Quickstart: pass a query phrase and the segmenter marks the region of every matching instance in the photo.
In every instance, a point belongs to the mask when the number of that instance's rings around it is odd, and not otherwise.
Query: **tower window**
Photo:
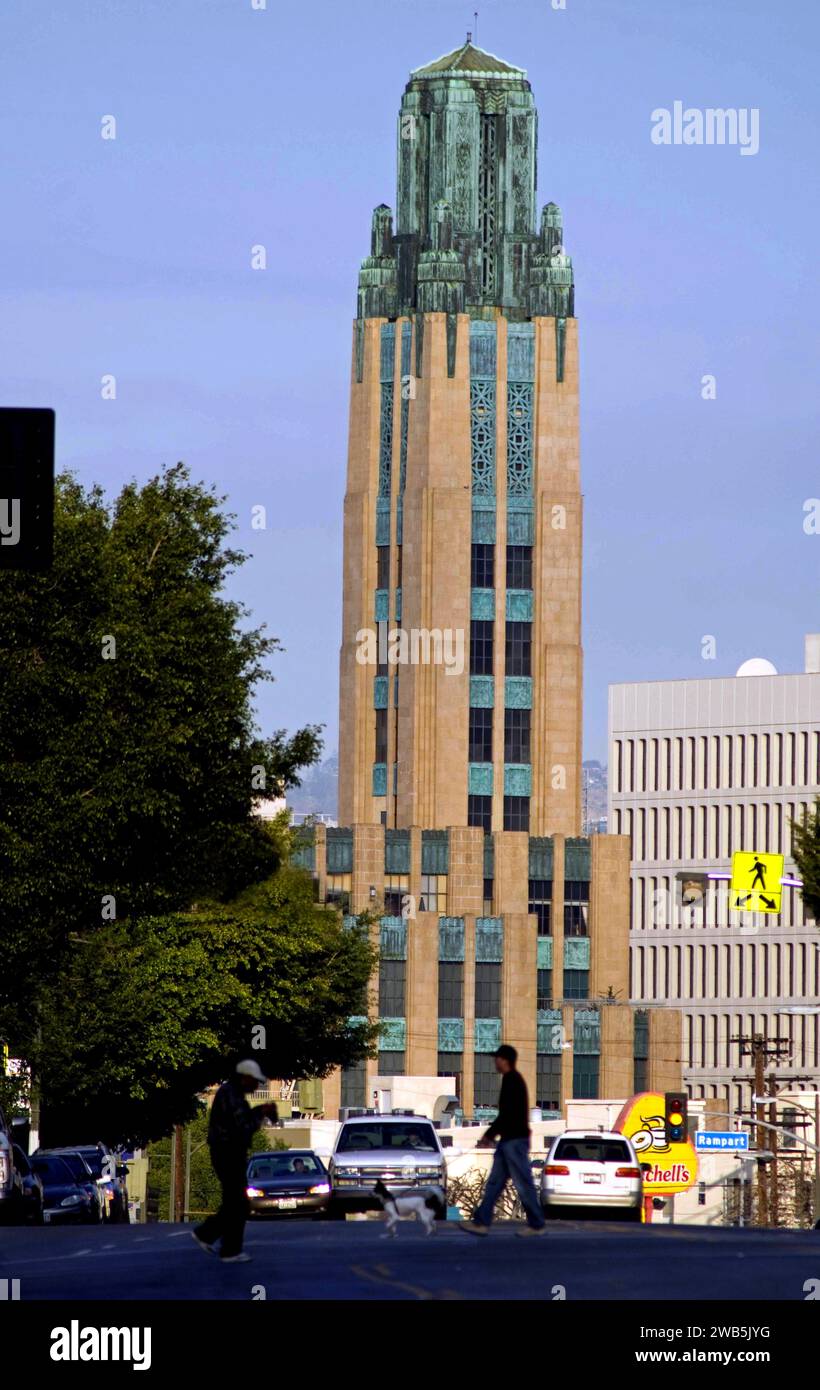
[[[506,763],[521,764],[528,764],[531,759],[531,711],[527,709],[505,709],[505,746],[504,759]]]
[[[539,936],[547,936],[551,934],[551,904],[553,884],[551,880],[530,880],[528,910],[537,917]]]
[[[470,673],[476,675],[493,675],[493,658],[494,624],[491,620],[476,620],[471,623],[470,640]],[[531,626],[518,624],[518,626]]]
[[[476,588],[490,589],[494,587],[494,545],[474,542],[471,552],[471,587]]]
[[[468,795],[468,826],[481,828],[487,833],[491,832],[492,812],[492,796]]]
[[[528,831],[530,816],[530,797],[514,796],[505,796],[503,806],[503,830],[509,830]]]
[[[506,584],[508,589],[519,590],[532,590],[532,547],[528,546],[515,545],[507,547],[506,556]]]
[[[379,546],[377,549],[377,588],[381,590],[389,589],[390,580],[390,546]]]
[[[464,967],[463,962],[439,962],[438,1000],[438,1017],[443,1018],[459,1018],[463,1016],[463,981]]]
[[[477,962],[475,968],[475,1018],[498,1018],[501,1014],[501,964]]]
[[[487,763],[492,761],[492,735],[494,710],[490,708],[470,708],[469,715],[469,762]]]
[[[387,708],[375,710],[375,753],[374,762],[379,763],[386,763],[388,743],[387,732]]]
[[[379,1014],[384,1017],[403,1017],[405,1013],[406,973],[406,962],[402,960],[381,960],[379,968]]]
[[[506,676],[531,676],[531,622],[518,622],[512,621],[506,623],[505,668]]]

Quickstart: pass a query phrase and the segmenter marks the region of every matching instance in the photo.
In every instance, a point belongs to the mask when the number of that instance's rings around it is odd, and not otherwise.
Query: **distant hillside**
[[[336,818],[338,797],[338,753],[334,753],[324,761],[305,771],[301,785],[287,793],[287,802],[290,809],[299,813],[324,813]]]

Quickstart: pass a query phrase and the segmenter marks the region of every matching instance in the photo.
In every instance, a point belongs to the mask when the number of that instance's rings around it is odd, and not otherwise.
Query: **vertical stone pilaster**
[[[534,1104],[536,1056],[536,1006],[537,968],[535,919],[518,912],[503,914],[504,936],[502,978],[502,1029],[504,1041],[513,1045],[519,1053],[518,1065],[527,1082],[531,1098]]]
[[[475,914],[453,914],[464,915],[465,925],[464,994],[463,1006],[464,1012],[464,1040],[462,1090],[462,1107],[465,1114],[469,1116],[473,1113],[475,1092],[474,1081],[475,988]]]
[[[627,1005],[601,1006],[600,1012],[601,1024],[601,1044],[599,1090],[599,1098],[628,1098],[633,1092],[634,1064],[633,1060],[634,1042],[634,1013]]]
[[[590,945],[590,997],[611,995],[623,1002],[629,1000],[630,859],[630,842],[627,836],[595,835],[591,837],[591,878],[589,919]]]
[[[448,915],[462,916],[466,913],[476,916],[482,915],[483,903],[484,831],[477,827],[455,826],[449,829]]]
[[[648,1076],[650,1089],[662,1092],[679,1089],[682,1085],[682,1014],[678,1009],[648,1009],[649,1027],[649,1057]]]
[[[438,1027],[438,966],[439,944],[438,913],[419,913],[408,925],[407,983],[406,1010],[408,1025],[405,1065],[407,1074],[436,1075],[438,1055],[437,1039]]]
[[[495,892],[499,915],[518,914],[528,915],[528,873],[529,837],[526,832],[512,831],[498,831],[494,836],[495,874]]]

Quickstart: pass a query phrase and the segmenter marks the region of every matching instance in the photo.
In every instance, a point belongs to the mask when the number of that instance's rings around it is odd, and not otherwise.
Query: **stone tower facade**
[[[437,829],[459,826],[543,835],[580,833],[582,662],[581,644],[581,509],[578,426],[578,358],[572,263],[563,250],[561,213],[553,202],[536,211],[536,111],[526,74],[469,43],[411,74],[398,116],[398,214],[381,204],[373,214],[370,256],[362,264],[352,348],[349,454],[344,527],[344,590],[340,685],[340,823]]]

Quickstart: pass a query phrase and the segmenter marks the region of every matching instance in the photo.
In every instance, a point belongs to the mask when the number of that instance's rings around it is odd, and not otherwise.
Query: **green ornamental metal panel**
[[[565,843],[565,879],[569,881],[589,881],[591,877],[591,846],[589,837],[569,837]]]
[[[505,677],[505,708],[518,709],[532,709],[532,677]]]
[[[508,324],[507,349],[507,382],[530,383],[534,382],[534,323],[513,323]]]
[[[464,1049],[464,1018],[438,1018],[438,1051],[449,1053],[462,1053]]]
[[[494,678],[490,676],[470,676],[470,706],[474,708],[492,708],[494,704]]]
[[[380,1051],[404,1051],[406,1044],[406,1018],[395,1018],[381,1017],[379,1021],[379,1033],[378,1046]]]
[[[564,1040],[563,1018],[561,1009],[537,1010],[537,1052],[542,1054],[555,1055],[561,1053]]]
[[[353,914],[344,914],[343,919],[343,930],[355,930],[358,926],[358,917]]]
[[[397,623],[401,622],[402,614],[402,588],[397,588],[395,595],[395,619]]]
[[[471,620],[479,620],[492,621],[495,616],[495,589],[479,589],[473,588],[471,592]]]
[[[533,592],[529,590],[507,590],[506,597],[506,620],[511,621],[532,621],[533,615]]]
[[[352,831],[347,828],[328,827],[326,834],[326,872],[331,874],[352,872],[353,864],[353,842]]]
[[[531,836],[529,842],[529,878],[537,880],[553,880],[553,841],[551,837],[537,837]]]
[[[407,960],[407,920],[401,917],[391,916],[383,916],[380,921],[380,954],[382,958],[392,960]]]
[[[314,835],[312,829],[302,829],[294,839],[294,844],[291,856],[291,862],[297,866],[310,871],[315,871],[315,850]]]
[[[496,333],[496,323],[477,320],[470,323],[470,375],[472,380],[483,379],[495,383],[497,374]]]
[[[531,765],[513,764],[505,764],[504,771],[504,796],[521,796],[525,797],[531,795]]]
[[[387,796],[387,767],[385,763],[374,763],[372,770],[372,796]]]
[[[574,1015],[574,1049],[576,1054],[589,1055],[600,1054],[600,1014],[598,1010],[576,1009]]]
[[[484,1018],[474,1020],[474,1049],[476,1053],[494,1053],[502,1042],[501,1019]]]
[[[491,796],[493,791],[493,765],[489,763],[469,763],[468,768],[468,795],[484,795]]]
[[[511,545],[527,545],[532,546],[534,542],[534,518],[531,510],[515,506],[512,502],[523,500],[510,498],[508,502],[507,521],[507,543]]]
[[[476,504],[477,499],[475,497],[472,513],[472,543],[494,544],[496,539],[496,513],[494,505],[490,508],[479,508]]]
[[[380,379],[382,383],[392,383],[395,371],[395,323],[382,325],[380,343]]]
[[[385,872],[392,874],[410,874],[410,844],[409,831],[391,829],[385,831]]]
[[[551,969],[553,966],[553,941],[552,937],[546,936],[539,936],[537,939],[537,969]]]
[[[367,1016],[357,1015],[349,1016],[348,1020],[348,1024],[353,1027],[361,1027],[369,1024],[369,1020]]]
[[[564,937],[564,968],[586,970],[590,969],[590,938],[582,938]]]
[[[390,497],[383,498],[379,497],[376,503],[376,546],[390,545]]]
[[[422,831],[422,874],[446,875],[449,871],[449,834],[447,830]]]
[[[465,960],[465,925],[463,917],[452,917],[440,916],[439,921],[439,961],[457,962]]]
[[[386,589],[378,589],[375,591],[374,606],[374,619],[376,623],[389,621],[389,591]]]
[[[387,708],[388,702],[388,677],[384,676],[376,676],[374,679],[374,708],[379,709]]]
[[[503,918],[480,917],[476,919],[475,932],[476,960],[482,962],[501,962],[503,958]]]

